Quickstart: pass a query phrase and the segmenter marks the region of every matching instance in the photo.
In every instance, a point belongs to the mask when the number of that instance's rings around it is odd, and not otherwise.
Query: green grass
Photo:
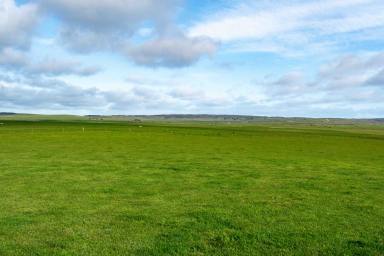
[[[384,255],[384,127],[291,127],[273,124],[261,125],[233,125],[141,123],[46,122],[6,121],[0,127],[0,255]]]

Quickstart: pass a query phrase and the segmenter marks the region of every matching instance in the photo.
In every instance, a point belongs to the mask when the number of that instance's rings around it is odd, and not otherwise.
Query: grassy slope
[[[384,254],[384,228],[381,224],[384,218],[384,136],[381,128],[363,129],[343,127],[344,131],[311,128],[297,129],[262,126],[209,126],[163,125],[115,123],[110,124],[43,122],[22,122],[2,121],[6,124],[0,127],[0,255],[261,255],[270,254],[321,255]]]

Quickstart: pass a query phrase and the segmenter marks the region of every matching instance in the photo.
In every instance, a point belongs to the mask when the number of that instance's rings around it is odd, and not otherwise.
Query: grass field
[[[29,122],[5,120],[0,127],[0,255],[384,255],[384,127],[312,127],[271,124],[258,125],[191,123],[182,124],[113,122],[109,123],[54,121]]]

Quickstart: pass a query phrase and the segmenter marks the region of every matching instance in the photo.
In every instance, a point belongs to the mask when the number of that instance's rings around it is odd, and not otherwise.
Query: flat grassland
[[[384,126],[361,127],[343,126],[314,127],[277,124],[228,124],[131,122],[49,121],[19,121],[5,120],[0,123],[0,255],[384,255]]]

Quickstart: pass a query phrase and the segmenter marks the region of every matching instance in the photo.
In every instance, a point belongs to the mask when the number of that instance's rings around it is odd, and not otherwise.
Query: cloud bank
[[[143,1],[125,0],[78,1],[72,0],[42,0],[41,4],[47,12],[56,14],[63,22],[61,30],[61,40],[68,48],[78,52],[85,53],[96,51],[110,50],[120,52],[139,65],[154,67],[163,66],[173,68],[189,66],[195,63],[202,57],[213,54],[216,50],[215,42],[207,37],[188,37],[173,23],[174,15],[181,3],[179,0],[166,0],[162,1],[148,0]],[[142,27],[147,23],[154,31],[154,38],[140,43],[134,42],[133,37]],[[169,33],[170,30],[178,33]]]

